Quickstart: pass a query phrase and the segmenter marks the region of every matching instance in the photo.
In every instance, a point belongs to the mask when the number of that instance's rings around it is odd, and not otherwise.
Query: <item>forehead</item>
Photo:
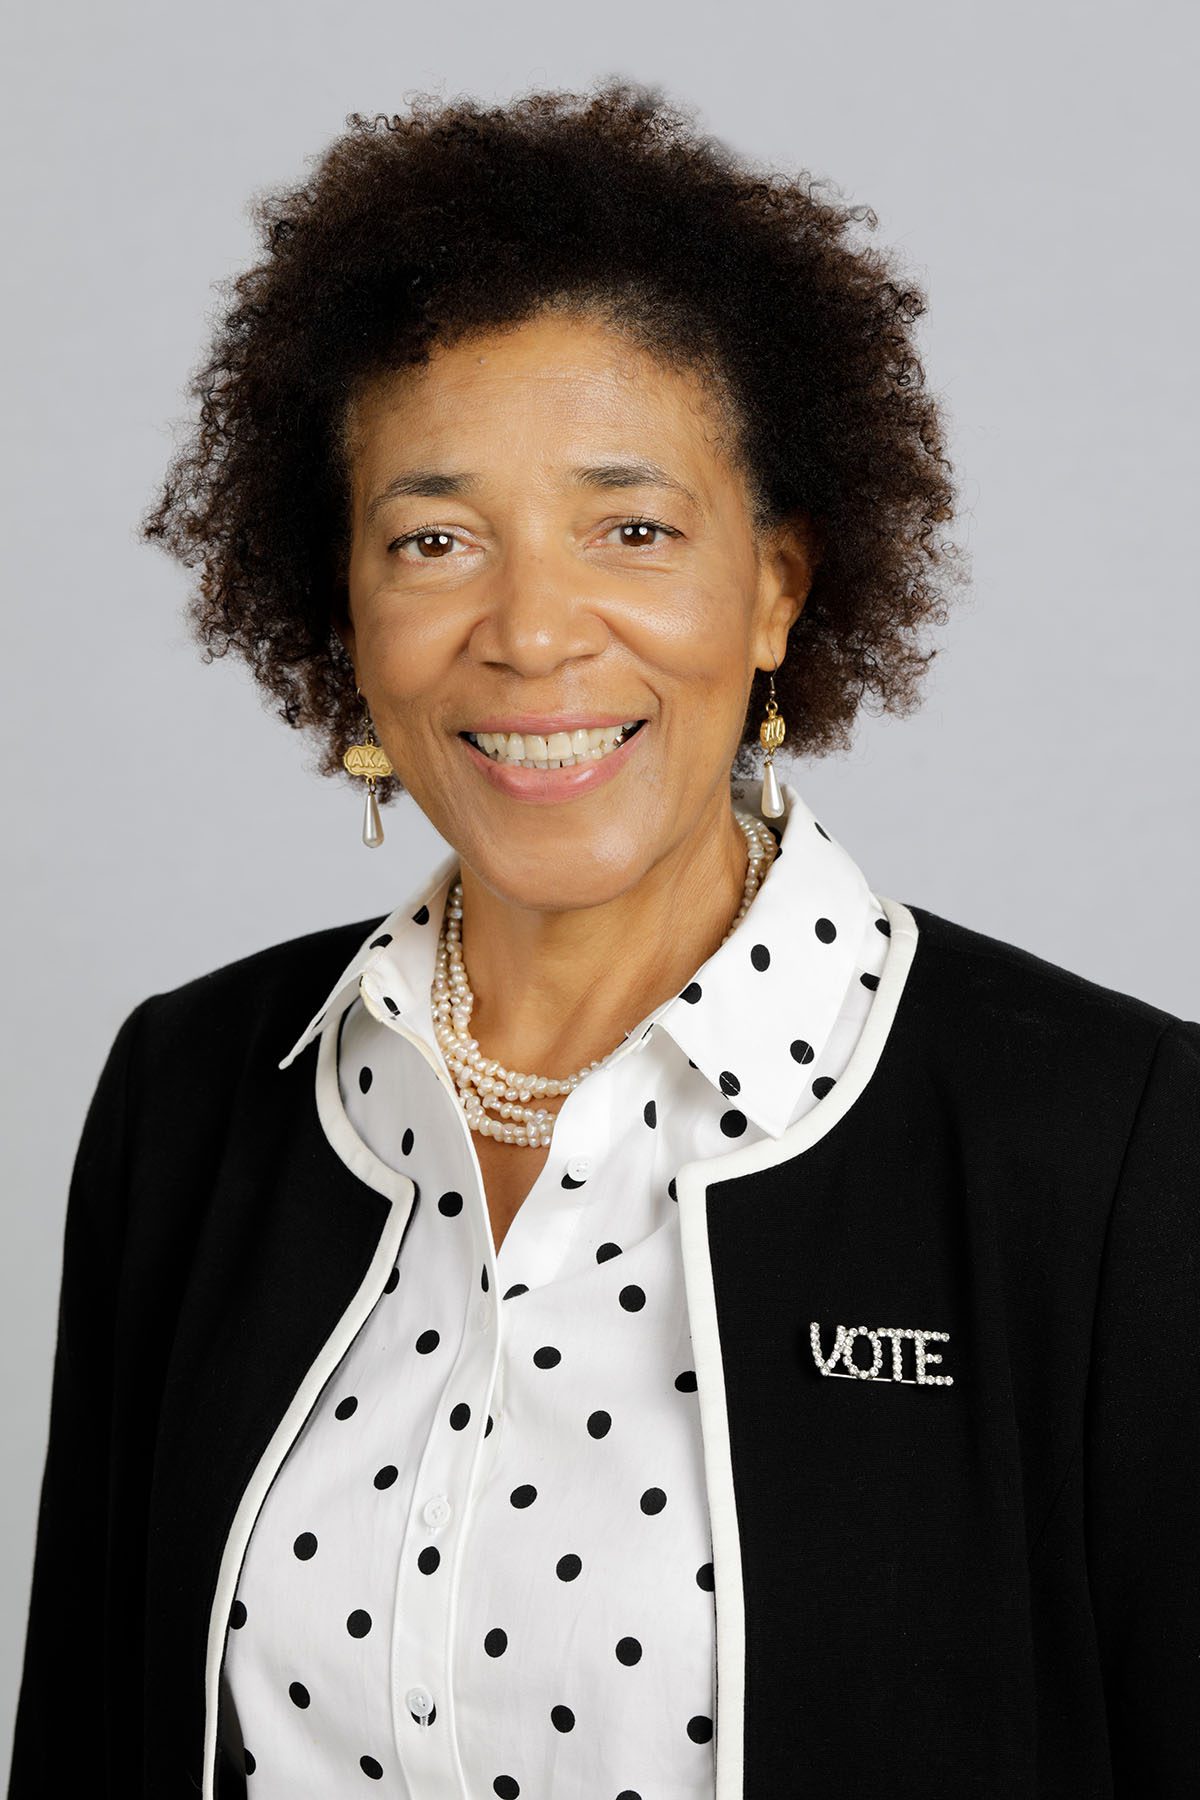
[[[357,476],[369,480],[402,450],[406,459],[444,455],[461,464],[472,454],[486,462],[489,453],[510,468],[572,460],[596,453],[638,453],[661,463],[684,465],[695,482],[727,480],[728,421],[715,397],[714,384],[698,370],[680,368],[597,321],[549,315],[515,326],[474,334],[451,345],[434,347],[426,364],[375,379],[356,396],[347,413],[347,441]]]

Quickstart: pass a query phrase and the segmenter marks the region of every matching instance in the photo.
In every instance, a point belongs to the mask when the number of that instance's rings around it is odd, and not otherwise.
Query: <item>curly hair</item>
[[[208,661],[235,650],[288,724],[317,734],[319,774],[336,775],[363,719],[353,668],[333,622],[348,617],[347,574],[351,528],[347,420],[353,401],[377,378],[427,359],[430,349],[564,305],[600,316],[672,366],[706,372],[744,477],[756,534],[803,514],[822,553],[775,682],[791,753],[819,755],[849,747],[851,721],[873,695],[877,710],[906,715],[918,705],[920,676],[937,651],[917,646],[924,622],[946,623],[948,589],[964,573],[964,553],[935,530],[953,515],[952,468],[911,330],[927,301],[877,249],[847,242],[850,224],[878,225],[872,208],[833,204],[810,176],[763,172],[696,128],[693,111],[665,101],[660,87],[608,75],[587,94],[531,92],[502,107],[416,95],[407,117],[351,114],[306,184],[252,200],[262,259],[218,287],[228,302],[187,391],[199,408],[140,532],[201,573],[187,620]],[[734,775],[752,774],[768,672],[753,680]],[[381,801],[402,785],[395,775],[377,785]]]

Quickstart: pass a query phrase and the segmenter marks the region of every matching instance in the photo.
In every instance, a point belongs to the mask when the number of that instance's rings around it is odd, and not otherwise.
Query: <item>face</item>
[[[473,337],[370,389],[347,415],[353,499],[347,626],[339,627],[382,746],[415,802],[485,886],[516,904],[545,909],[601,905],[634,886],[666,857],[685,859],[706,832],[729,832],[729,778],[755,670],[775,667],[812,580],[804,535],[790,530],[756,542],[744,479],[719,449],[720,418],[699,377],[672,371],[598,322],[545,315],[518,328]],[[463,733],[547,718],[567,714],[574,730],[598,721],[646,721],[616,753],[557,774],[498,768]]]

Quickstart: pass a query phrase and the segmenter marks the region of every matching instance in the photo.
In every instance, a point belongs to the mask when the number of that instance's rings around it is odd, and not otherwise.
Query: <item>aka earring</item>
[[[765,769],[762,792],[762,812],[764,817],[779,818],[783,816],[785,808],[773,764],[773,753],[784,743],[786,725],[776,703],[773,669],[770,679],[770,695],[767,702],[767,715],[760,725],[760,741],[766,751]]]
[[[366,777],[367,789],[362,838],[363,843],[369,847],[379,847],[383,842],[384,834],[375,792],[376,779],[391,775],[394,771],[385,751],[376,743],[367,705],[360,689],[356,687],[356,693],[363,701],[363,742],[351,745],[343,755],[343,764],[352,775]]]

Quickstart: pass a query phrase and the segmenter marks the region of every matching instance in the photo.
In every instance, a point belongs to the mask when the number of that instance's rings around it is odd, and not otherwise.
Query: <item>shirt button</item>
[[[431,1527],[436,1528],[445,1524],[451,1515],[451,1507],[445,1495],[437,1495],[429,1500],[425,1505],[423,1511],[424,1521]]]
[[[570,1158],[566,1165],[566,1173],[572,1180],[584,1180],[590,1175],[592,1168],[592,1159],[583,1155]]]
[[[476,1322],[479,1329],[486,1330],[491,1320],[491,1303],[487,1300],[481,1300],[476,1310]]]
[[[408,1690],[405,1697],[407,1705],[412,1713],[423,1719],[433,1710],[433,1697],[429,1690],[421,1686],[414,1686]]]

